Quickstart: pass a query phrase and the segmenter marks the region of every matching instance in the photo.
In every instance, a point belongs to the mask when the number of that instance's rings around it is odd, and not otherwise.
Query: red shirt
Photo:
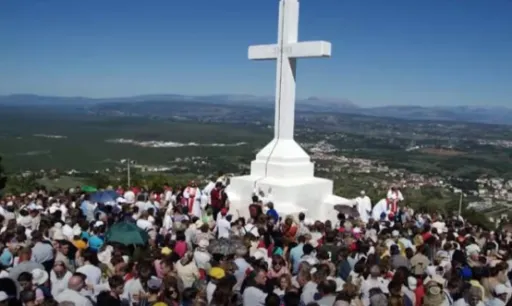
[[[187,251],[187,245],[185,241],[177,241],[175,247],[173,251],[180,257],[178,258],[182,258]]]
[[[210,202],[212,207],[215,208],[219,209],[222,208],[221,205],[222,204],[221,197],[221,192],[219,189],[215,188],[210,192]]]
[[[414,306],[421,306],[422,304],[423,298],[425,295],[424,287],[422,283],[422,280],[418,280],[417,287],[415,291],[414,290],[416,301],[416,305]]]

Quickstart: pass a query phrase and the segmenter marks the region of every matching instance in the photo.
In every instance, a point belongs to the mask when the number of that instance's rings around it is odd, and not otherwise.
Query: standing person
[[[184,192],[184,196],[187,202],[188,212],[189,215],[193,213],[194,203],[195,203],[197,198],[201,199],[200,198],[200,191],[195,182],[196,181],[191,181],[189,185],[185,188]]]
[[[243,291],[243,306],[261,306],[265,305],[265,301],[267,294],[264,290],[267,280],[267,274],[264,270],[260,269],[256,269],[251,273],[253,274],[252,279],[247,279],[248,284]]]
[[[121,306],[121,296],[124,290],[124,281],[122,277],[117,275],[114,275],[107,280],[109,285],[110,291],[104,291],[99,294],[97,298],[97,303],[98,305]]]
[[[9,277],[17,281],[19,275],[24,272],[30,273],[31,271],[36,269],[40,269],[44,270],[45,268],[44,266],[37,262],[32,259],[32,250],[27,247],[21,249],[18,253],[18,263],[11,268],[9,272]]]
[[[54,259],[54,251],[52,245],[44,241],[43,234],[39,231],[33,231],[32,236],[32,241],[34,242],[34,246],[32,249],[32,259],[36,262],[42,264],[47,272],[50,272],[53,267]]]
[[[356,198],[356,202],[358,213],[359,211],[360,219],[365,223],[367,223],[371,215],[372,209],[371,200],[365,193],[365,191],[360,191],[360,196]]]
[[[167,183],[165,184],[164,185],[163,197],[164,199],[164,206],[168,206],[168,205],[172,204],[174,196],[173,194],[173,190]]]
[[[60,303],[65,302],[73,302],[77,306],[94,306],[90,298],[86,296],[81,293],[86,287],[85,281],[84,280],[80,273],[75,273],[69,280],[68,284],[68,288],[63,291],[55,297],[55,300]]]
[[[250,217],[254,222],[252,223],[256,223],[259,219],[259,218],[263,213],[262,204],[259,200],[258,196],[254,195],[252,198],[252,202],[249,206],[249,213]]]
[[[394,186],[388,191],[387,195],[386,200],[388,208],[388,212],[391,214],[396,215],[398,212],[398,202],[404,200],[402,193],[395,187]]]
[[[224,238],[229,239],[230,235],[231,227],[231,215],[227,216],[227,209],[223,208],[220,213],[220,217],[217,219],[217,223],[213,233],[217,232],[217,237],[220,238]]]
[[[211,192],[216,186],[215,178],[211,177],[208,183],[204,188],[202,192],[201,201],[201,205],[202,209],[204,209],[209,205],[211,205]]]
[[[216,186],[211,190],[210,195],[210,205],[212,210],[212,214],[214,218],[217,218],[218,213],[219,213],[222,208],[222,182],[218,182],[214,185]]]

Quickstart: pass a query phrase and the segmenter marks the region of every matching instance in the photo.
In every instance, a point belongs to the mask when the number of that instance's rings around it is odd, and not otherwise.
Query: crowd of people
[[[201,191],[193,181],[183,189],[166,186],[158,191],[135,188],[128,190],[106,188],[109,193],[117,196],[110,201],[95,201],[93,195],[78,188],[64,191],[49,191],[42,189],[19,195],[4,195],[0,200],[0,305],[72,305],[81,306],[104,305],[176,306],[201,305],[228,306],[295,306],[299,305],[342,306],[465,306],[490,306],[511,305],[511,233],[489,231],[467,223],[462,218],[415,212],[406,206],[383,209],[378,218],[370,215],[368,202],[363,210],[369,213],[363,218],[339,213],[336,221],[308,219],[307,212],[294,216],[281,215],[272,202],[265,203],[256,195],[248,195],[247,218],[242,218],[230,211],[225,179],[218,179]],[[143,244],[114,242],[110,231],[120,223],[132,224],[148,235]],[[224,250],[212,247],[221,242],[229,246]]]

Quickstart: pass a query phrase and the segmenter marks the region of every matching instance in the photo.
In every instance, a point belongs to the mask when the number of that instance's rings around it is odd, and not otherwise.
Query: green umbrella
[[[146,244],[149,238],[148,233],[138,227],[136,224],[127,222],[121,222],[115,224],[109,228],[105,235],[105,242],[114,242],[119,243],[125,245],[142,245]]]
[[[97,188],[92,186],[82,186],[81,189],[84,192],[90,193],[98,191],[97,190]]]

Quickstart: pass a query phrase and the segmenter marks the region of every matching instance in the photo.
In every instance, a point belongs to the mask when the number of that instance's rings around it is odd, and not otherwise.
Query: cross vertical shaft
[[[297,61],[295,57],[290,57],[290,45],[298,42],[299,3],[296,0],[288,1],[281,0],[279,8],[278,43],[277,50],[278,52],[276,70],[275,119],[274,137],[278,139],[294,139],[294,133],[295,103],[296,87],[296,69]]]

